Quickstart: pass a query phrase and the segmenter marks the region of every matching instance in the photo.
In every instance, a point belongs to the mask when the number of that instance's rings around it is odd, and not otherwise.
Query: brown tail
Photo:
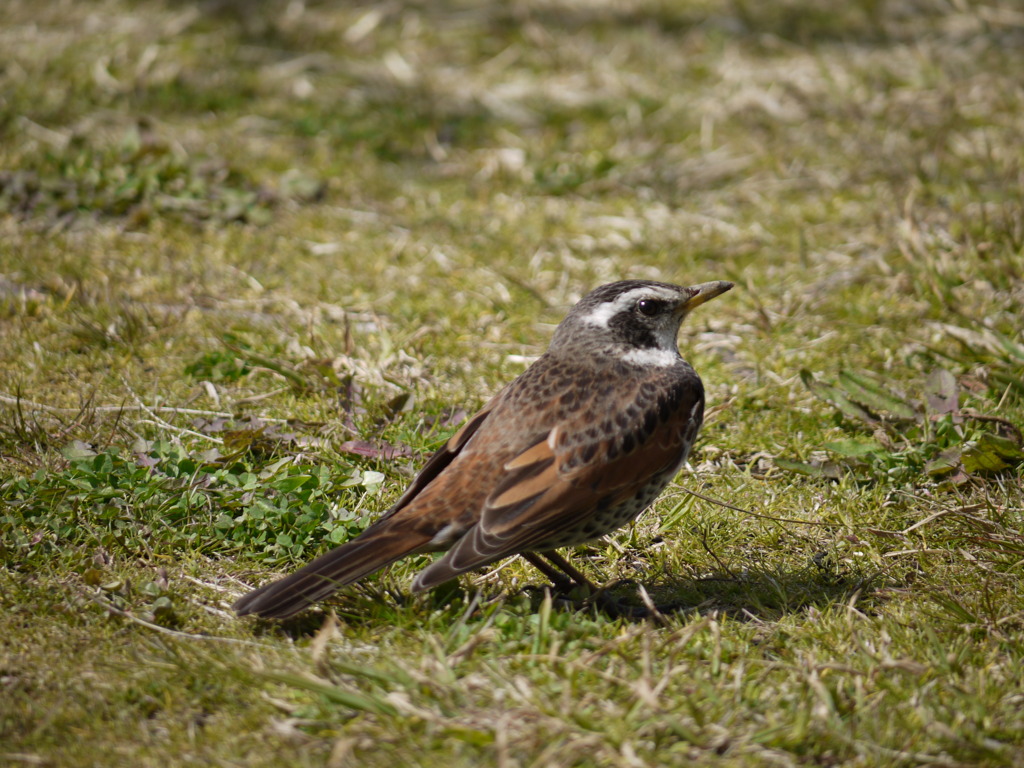
[[[390,529],[385,526],[375,531],[371,528],[355,539],[328,552],[292,574],[246,594],[233,605],[233,609],[241,616],[252,614],[270,618],[287,618],[345,586],[419,549],[429,542],[429,538],[411,531]]]

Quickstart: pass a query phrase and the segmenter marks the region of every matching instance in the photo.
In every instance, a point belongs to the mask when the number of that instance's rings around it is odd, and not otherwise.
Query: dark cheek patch
[[[609,321],[609,328],[615,331],[617,336],[628,345],[640,349],[657,348],[657,341],[651,328],[642,325],[636,317],[628,313],[621,313],[612,317]]]

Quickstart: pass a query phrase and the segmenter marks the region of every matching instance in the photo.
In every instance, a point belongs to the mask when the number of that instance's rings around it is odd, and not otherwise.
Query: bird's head
[[[652,281],[628,280],[603,285],[583,297],[572,309],[556,330],[551,346],[551,352],[570,353],[601,352],[618,356],[626,361],[640,364],[671,365],[678,359],[677,334],[683,318],[696,307],[732,288],[734,284],[724,281],[714,281],[688,287]]]

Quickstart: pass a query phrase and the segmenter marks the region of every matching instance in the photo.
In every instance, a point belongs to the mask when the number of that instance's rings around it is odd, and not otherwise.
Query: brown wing
[[[488,402],[449,439],[444,446],[433,454],[397,501],[377,522],[382,522],[408,506],[412,500],[446,469],[462,450],[466,444],[479,429],[491,413],[500,396],[500,392]]]
[[[502,466],[504,476],[487,498],[478,523],[469,528],[444,556],[418,575],[412,590],[428,589],[462,573],[518,552],[555,548],[605,534],[609,529],[601,526],[600,513],[617,507],[635,497],[643,485],[678,468],[685,459],[700,426],[703,413],[703,391],[698,378],[687,365],[686,374],[666,385],[646,390],[661,393],[644,397],[639,381],[630,407],[610,407],[603,397],[595,396],[584,408],[578,408]],[[601,421],[601,414],[617,414]]]

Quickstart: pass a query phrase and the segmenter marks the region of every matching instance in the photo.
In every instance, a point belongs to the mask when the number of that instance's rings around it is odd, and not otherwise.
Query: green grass
[[[209,3],[108,0],[91,4],[6,2],[0,11],[0,716],[0,765],[495,766],[1023,766],[1024,499],[1021,428],[1024,424],[1024,205],[1021,200],[1024,20],[1013,0],[833,3],[817,0],[584,3]],[[735,281],[738,287],[689,319],[680,346],[707,383],[709,416],[691,463],[649,513],[611,539],[579,548],[573,562],[626,599],[683,600],[695,610],[653,621],[615,620],[550,599],[539,575],[517,559],[413,600],[406,591],[423,558],[412,558],[286,623],[238,620],[227,608],[237,596],[359,532],[395,500],[425,457],[546,344],[564,311],[591,286],[626,277]]]

